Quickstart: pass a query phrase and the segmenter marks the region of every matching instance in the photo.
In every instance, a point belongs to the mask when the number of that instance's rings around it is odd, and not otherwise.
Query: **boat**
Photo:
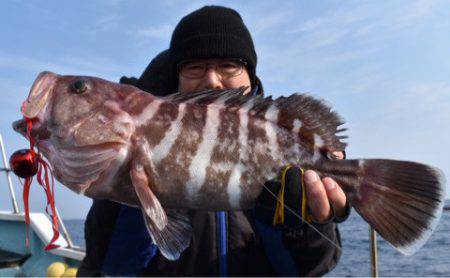
[[[2,136],[0,134],[0,144],[3,160],[3,168],[0,168],[0,172],[5,174],[9,189],[11,200],[11,211],[0,211],[0,277],[10,276],[15,277],[19,276],[23,277],[50,276],[75,276],[78,267],[85,256],[85,251],[81,248],[74,245],[61,217],[58,215],[60,230],[60,236],[55,243],[60,247],[46,252],[45,247],[51,240],[53,236],[52,223],[46,214],[33,212],[30,213],[30,225],[28,229],[25,220],[25,216],[24,212],[20,212],[17,203],[11,177],[11,173],[4,147]],[[27,231],[29,236],[29,245],[26,244],[26,239]]]

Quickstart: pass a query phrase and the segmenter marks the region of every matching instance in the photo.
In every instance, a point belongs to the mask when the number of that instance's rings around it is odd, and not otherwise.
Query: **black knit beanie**
[[[176,27],[172,35],[170,44],[171,70],[171,78],[176,85],[178,85],[178,72],[177,65],[184,60],[195,59],[222,58],[236,58],[243,59],[247,64],[247,68],[252,86],[254,86],[256,81],[255,71],[257,62],[257,57],[252,38],[239,13],[232,9],[219,6],[206,6],[183,17]]]

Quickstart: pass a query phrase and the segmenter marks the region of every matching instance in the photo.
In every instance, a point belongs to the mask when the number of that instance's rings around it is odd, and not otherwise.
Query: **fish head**
[[[77,192],[83,192],[94,183],[104,183],[108,180],[117,172],[119,167],[126,159],[131,137],[134,131],[134,125],[130,116],[123,108],[126,99],[130,94],[131,87],[107,81],[99,78],[82,76],[63,76],[48,72],[42,72],[33,83],[28,97],[23,103],[21,108],[24,118],[13,123],[13,128],[27,138],[27,120],[32,123],[32,127],[29,131],[31,137],[36,143],[37,148],[49,161],[53,168],[56,178],[61,182]]]
[[[48,139],[50,135],[56,136],[60,139],[67,140],[72,137],[77,137],[75,133],[86,119],[90,118],[104,107],[105,103],[116,103],[120,106],[124,96],[121,96],[120,84],[113,83],[99,78],[82,76],[63,76],[48,72],[41,72],[34,82],[27,98],[23,103],[21,108],[23,115],[33,123],[31,131],[31,136],[36,140],[43,140]],[[13,128],[21,134],[26,135],[26,125],[25,118],[14,123]],[[78,134],[80,138],[87,134]]]

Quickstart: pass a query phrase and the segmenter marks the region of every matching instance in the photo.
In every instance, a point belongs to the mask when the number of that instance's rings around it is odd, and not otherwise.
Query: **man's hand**
[[[332,217],[332,211],[330,204],[334,207],[336,217],[344,217],[346,213],[346,196],[343,191],[333,179],[326,177],[321,180],[317,174],[311,170],[306,170],[304,178],[305,182],[308,206],[313,218],[317,222],[324,222],[328,220]],[[337,152],[333,154],[339,159],[343,159],[345,155],[341,152]]]

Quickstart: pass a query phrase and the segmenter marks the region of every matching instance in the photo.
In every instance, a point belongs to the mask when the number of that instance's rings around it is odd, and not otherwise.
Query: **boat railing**
[[[0,168],[0,172],[5,172],[6,177],[9,189],[14,214],[20,214],[20,212],[15,193],[14,188],[11,177],[11,173],[12,171],[9,165],[9,160],[8,162],[2,135],[0,133],[0,147],[2,154],[4,168]],[[59,223],[63,234],[67,242],[67,248],[78,250],[81,250],[81,247],[75,246],[69,233],[60,214],[58,209],[56,207],[56,212]]]
[[[6,174],[7,181],[11,198],[12,202],[13,210],[14,213],[19,213],[19,209],[15,195],[14,188],[12,182],[10,173],[11,171],[9,167],[9,163],[7,159],[2,136],[0,133],[0,145],[2,153],[3,162],[4,168],[1,168],[0,171],[4,171]]]
[[[376,232],[373,228],[369,226],[370,249],[371,269],[371,276],[374,277],[378,277],[378,263],[377,236]]]

